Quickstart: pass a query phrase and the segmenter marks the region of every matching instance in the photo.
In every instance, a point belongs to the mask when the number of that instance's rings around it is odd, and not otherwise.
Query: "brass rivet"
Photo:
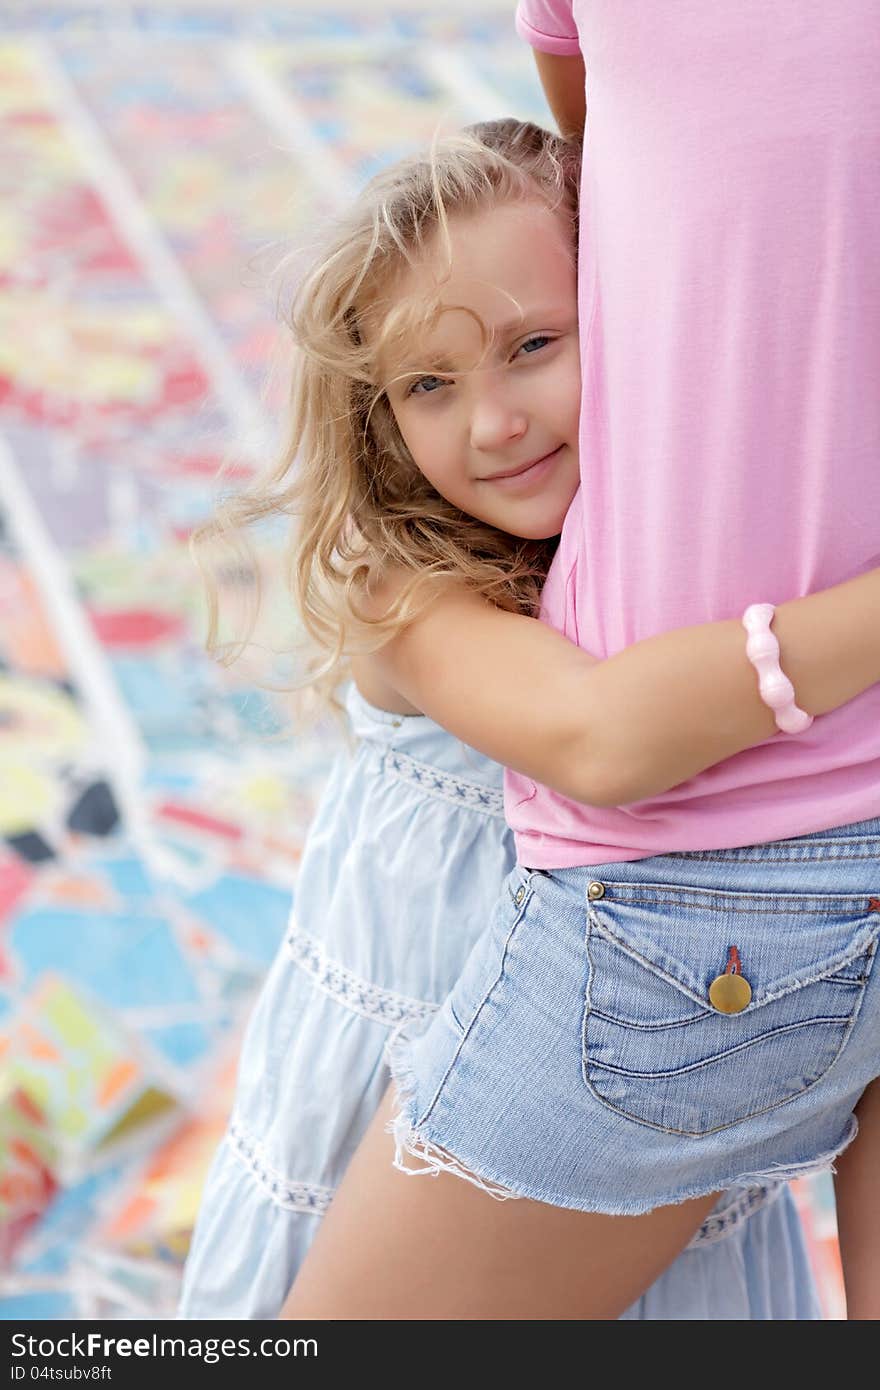
[[[595,900],[602,898],[605,893],[605,887],[601,882],[593,881],[588,885],[588,899]]]
[[[525,889],[521,886],[517,891],[515,895],[515,902],[517,905],[521,904],[525,895]]]
[[[709,989],[709,999],[715,1009],[724,1014],[734,1014],[743,1011],[751,1001],[752,993],[751,987],[741,974],[731,972],[720,975],[714,979]]]

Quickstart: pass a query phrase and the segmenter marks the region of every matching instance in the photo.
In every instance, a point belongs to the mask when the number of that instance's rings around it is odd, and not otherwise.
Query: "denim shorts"
[[[406,1172],[452,1171],[499,1198],[528,1197],[563,1207],[614,1214],[636,1214],[712,1192],[794,1177],[827,1167],[858,1131],[853,1111],[865,1086],[880,1073],[880,976],[873,969],[880,919],[880,818],[782,841],[551,871],[515,866],[454,988],[426,1030],[403,1024],[389,1040],[386,1056],[397,1086],[395,1166]],[[733,1013],[715,1007],[713,981],[728,974],[742,977]]]

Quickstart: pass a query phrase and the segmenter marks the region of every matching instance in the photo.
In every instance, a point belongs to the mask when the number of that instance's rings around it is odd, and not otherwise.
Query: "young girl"
[[[520,1306],[595,1317],[620,1308],[656,1266],[659,1238],[686,1227],[715,1188],[769,1173],[786,1176],[839,1153],[854,1130],[854,1108],[877,1073],[880,979],[873,967],[880,868],[880,692],[874,687],[796,736],[779,734],[662,795],[615,808],[585,806],[515,769],[505,777],[507,815],[516,832],[520,883],[500,906],[451,996],[423,1037],[395,1055],[404,1090],[399,1143],[508,1191],[540,1200],[496,1202],[445,1172],[433,1182],[399,1182],[380,1122],[354,1160],[289,1305],[294,1314],[362,1310],[403,1317],[417,1302],[426,1247],[431,1248],[431,1304],[438,1316],[464,1296],[488,1318]],[[584,403],[580,434],[582,489],[568,516],[544,594],[543,620],[603,657],[678,624],[741,615],[753,602],[815,591],[877,563],[880,302],[876,292],[880,96],[877,16],[868,0],[834,6],[779,0],[740,0],[734,5],[619,5],[600,0],[525,0],[520,12],[532,42],[579,69],[570,89],[587,113],[579,275]],[[383,674],[409,700],[465,736],[474,729],[435,688],[439,649],[456,672],[470,659],[462,617],[449,608],[390,644]],[[698,679],[682,698],[682,724],[701,721],[712,686]],[[714,980],[730,973],[739,1003],[728,1017],[713,1003]],[[869,1187],[848,1233],[858,1243],[877,1209]],[[377,1226],[360,1207],[365,1190],[395,1236],[377,1248]],[[505,705],[512,725],[529,692],[521,672]],[[782,660],[803,709],[813,709],[782,639]],[[626,716],[611,753],[623,757],[640,726]],[[475,640],[477,690],[487,676]],[[598,668],[609,678],[618,656]]]
[[[321,678],[332,689],[344,653],[357,649],[347,707],[359,744],[353,758],[340,758],[313,824],[298,880],[295,917],[247,1029],[233,1119],[211,1171],[186,1273],[181,1308],[183,1316],[273,1316],[387,1084],[382,1052],[389,1033],[428,1027],[485,930],[498,884],[514,871],[513,846],[502,822],[501,769],[492,755],[584,799],[612,805],[667,786],[773,732],[733,623],[674,633],[642,644],[603,666],[533,619],[541,580],[577,485],[578,365],[573,254],[577,150],[534,127],[498,121],[387,172],[370,186],[300,292],[294,328],[300,347],[290,445],[268,494],[239,498],[229,522],[235,525],[277,508],[301,513],[296,572],[299,608],[327,654]],[[787,1187],[767,1178],[705,1202],[678,1245],[697,1232],[691,1247],[626,1316],[801,1317],[813,1315],[803,1253]],[[818,712],[848,699],[880,676],[880,648],[866,619],[871,578],[780,608],[776,625],[801,696]],[[389,633],[422,633],[429,651],[433,623],[455,610],[469,663],[459,663],[451,624],[422,708],[456,706],[450,725],[469,747],[452,740],[386,677]],[[607,756],[633,713],[639,724],[624,759]],[[693,692],[704,695],[683,738],[679,702]],[[432,1316],[430,1265],[420,1275],[425,1315]]]

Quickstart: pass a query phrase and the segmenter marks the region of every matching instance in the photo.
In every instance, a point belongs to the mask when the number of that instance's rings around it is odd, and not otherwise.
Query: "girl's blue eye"
[[[521,345],[521,351],[529,353],[539,350],[549,342],[550,338],[546,335],[536,335]]]
[[[437,388],[446,384],[445,379],[435,376],[426,376],[420,378],[413,383],[410,388],[409,394],[420,394],[418,393],[430,394],[437,390]]]

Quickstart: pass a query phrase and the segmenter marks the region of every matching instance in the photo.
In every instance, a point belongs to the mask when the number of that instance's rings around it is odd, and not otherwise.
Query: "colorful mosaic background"
[[[447,125],[509,112],[549,121],[527,49],[514,37],[509,4],[490,0],[473,16],[446,4],[441,18],[418,6],[216,5],[0,5],[0,1211],[0,1317],[153,1317],[171,1314],[202,1180],[226,1117],[242,1025],[283,928],[302,844],[339,733],[324,725],[307,737],[287,737],[284,707],[205,657],[200,589],[186,546],[191,529],[213,506],[220,460],[244,477],[276,439],[269,365],[278,342],[271,272],[281,253],[307,244],[314,222],[375,169]],[[842,1309],[830,1181],[797,1187],[831,1317]],[[275,611],[279,642],[292,637]]]

